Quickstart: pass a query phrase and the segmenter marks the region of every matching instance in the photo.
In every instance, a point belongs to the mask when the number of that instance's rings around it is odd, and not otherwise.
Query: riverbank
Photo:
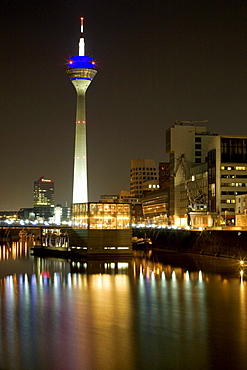
[[[151,229],[145,228],[146,229],[136,228],[133,231],[133,236],[140,238],[149,238],[152,242],[152,248],[176,251],[188,253],[204,254],[214,256],[219,256],[242,259],[247,255],[247,231],[225,230],[201,230],[203,231],[195,230]]]

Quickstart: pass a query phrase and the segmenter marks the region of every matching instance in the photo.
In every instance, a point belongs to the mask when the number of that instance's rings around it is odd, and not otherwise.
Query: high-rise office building
[[[168,162],[159,162],[159,187],[162,189],[169,189],[170,187],[170,163]]]
[[[42,177],[35,181],[34,182],[34,212],[36,216],[37,217],[41,217],[47,219],[53,216],[54,212],[54,183],[51,179],[47,179],[47,178]]]
[[[229,223],[233,223],[235,214],[236,200],[237,196],[241,196],[247,194],[247,136],[223,136],[219,135],[214,137],[209,143],[208,152],[208,209],[210,213],[215,213],[220,216]],[[239,214],[239,209],[236,210]]]
[[[139,198],[143,197],[144,192],[149,191],[155,190],[159,188],[159,183],[156,168],[155,161],[150,159],[137,159],[131,160],[130,181],[130,192],[132,197]]]
[[[87,203],[88,201],[87,167],[87,149],[86,126],[86,114],[85,97],[86,91],[97,72],[95,69],[95,64],[92,57],[85,56],[85,49],[84,38],[81,36],[79,43],[79,55],[70,58],[67,72],[72,83],[75,88],[77,95],[77,103],[75,127],[75,136],[74,159],[73,191],[72,204],[82,203]],[[83,18],[81,18],[81,32],[83,35]]]
[[[208,153],[208,145],[210,141],[215,135],[209,133],[204,125],[207,121],[176,121],[175,125],[169,128],[166,132],[166,151],[170,156],[170,215],[174,215],[175,218],[180,217],[184,217],[185,209],[181,203],[180,189],[179,185],[184,182],[183,173],[180,167],[174,177],[174,171],[176,168],[178,159],[181,155],[185,155],[186,159],[190,166],[193,166],[197,164],[204,163]]]
[[[236,206],[237,197],[244,196],[247,192],[247,136],[231,136],[211,134],[207,131],[205,126],[200,126],[193,123],[184,122],[179,122],[167,130],[166,135],[167,142],[166,149],[170,156],[171,175],[170,178],[170,215],[174,218],[173,222],[183,218],[188,211],[188,189],[191,194],[198,195],[200,191],[205,195],[207,208],[205,214],[211,215],[216,225],[227,224],[233,224],[235,216],[235,208],[239,214],[243,213],[243,208]],[[183,154],[186,159],[186,162],[191,170],[185,182],[184,174],[182,168],[177,166],[178,160]]]

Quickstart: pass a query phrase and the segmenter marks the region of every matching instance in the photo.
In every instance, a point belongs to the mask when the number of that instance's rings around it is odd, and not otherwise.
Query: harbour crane
[[[191,167],[185,157],[185,154],[182,154],[176,161],[176,165],[173,172],[173,176],[175,177],[179,168],[181,167],[182,172],[188,201],[188,212],[198,212],[207,211],[207,204],[206,195],[199,186],[196,181],[196,179],[194,180],[196,184],[197,192],[198,194],[194,195],[190,185],[192,176],[193,176]]]

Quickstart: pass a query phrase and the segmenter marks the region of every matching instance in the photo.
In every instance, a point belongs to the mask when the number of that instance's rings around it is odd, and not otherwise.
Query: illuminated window
[[[246,167],[238,166],[237,165],[236,170],[246,170]]]

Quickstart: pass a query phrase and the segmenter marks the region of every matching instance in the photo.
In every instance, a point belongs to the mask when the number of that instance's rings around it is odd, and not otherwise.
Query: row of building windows
[[[235,178],[239,178],[243,179],[247,178],[247,175],[221,175],[221,178],[230,178],[234,179]]]
[[[247,167],[243,166],[235,166],[237,167],[229,166],[221,166],[221,170],[244,170],[242,171],[247,170]]]
[[[221,203],[234,204],[235,204],[235,199],[223,199],[221,202]]]
[[[221,187],[247,187],[247,183],[223,183],[222,182]]]
[[[147,181],[156,180],[157,180],[157,177],[142,177],[144,178],[140,177],[136,177],[136,178],[131,179],[131,183],[134,184],[134,183],[138,183],[138,181],[136,180],[141,180],[141,182],[139,181],[139,183],[142,183]]]
[[[147,176],[151,175],[152,176],[156,174],[152,172],[151,173],[147,172],[148,173],[143,172],[145,173],[132,174],[134,175],[130,178],[134,180],[140,178],[138,179],[142,178],[142,177],[147,175]]]
[[[160,168],[162,171],[171,169],[169,167],[169,165],[166,166],[163,166]]]
[[[143,184],[143,181],[132,181],[131,184],[133,188],[133,185],[138,184]],[[147,178],[147,181],[156,180],[157,180],[157,177],[153,178]],[[146,181],[144,178],[144,183]]]
[[[140,168],[133,168],[130,170],[131,172],[138,171],[146,171],[144,170],[149,171],[156,171],[156,168],[152,168],[144,167],[143,168],[139,167]]]
[[[222,190],[221,195],[237,195],[246,194],[246,191],[223,191]]]
[[[238,162],[242,163],[247,162],[247,141],[246,139],[238,138],[222,138],[221,141],[221,158],[222,162]]]

